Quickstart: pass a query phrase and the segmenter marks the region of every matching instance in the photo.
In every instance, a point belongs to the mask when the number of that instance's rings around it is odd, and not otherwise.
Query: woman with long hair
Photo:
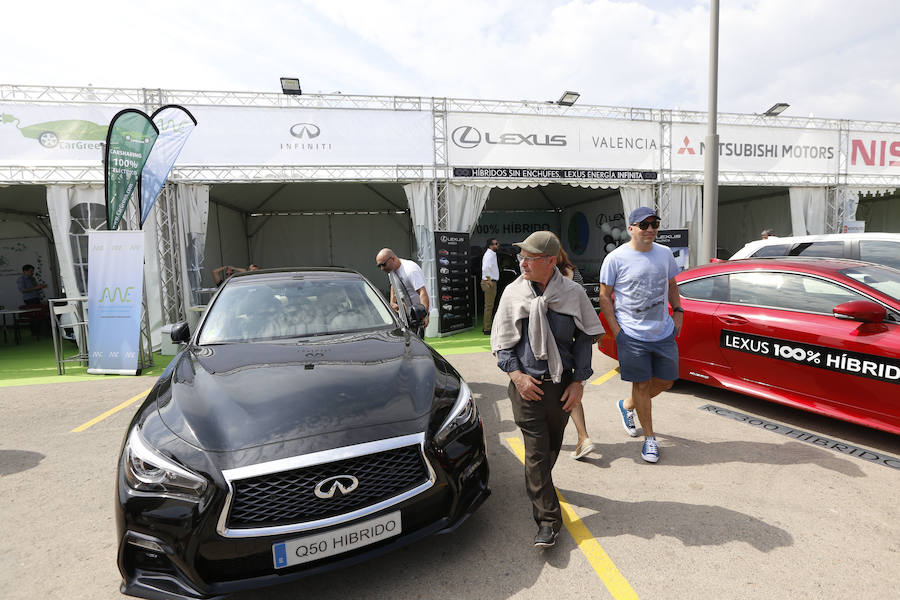
[[[570,415],[577,431],[578,439],[575,449],[571,454],[574,459],[579,460],[585,457],[594,450],[594,445],[589,436],[586,427],[583,405],[583,403],[580,403],[570,411]],[[562,275],[580,284],[584,283],[583,277],[578,269],[571,261],[560,243],[557,263],[557,267]]]

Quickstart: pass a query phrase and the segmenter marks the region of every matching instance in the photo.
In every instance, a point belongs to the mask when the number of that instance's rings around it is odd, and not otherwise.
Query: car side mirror
[[[173,325],[170,332],[170,337],[173,343],[188,343],[191,335],[188,322],[183,321]]]
[[[865,300],[856,300],[843,303],[834,307],[833,314],[837,319],[852,320],[867,323],[882,323],[886,316],[886,309],[882,306],[874,302]]]

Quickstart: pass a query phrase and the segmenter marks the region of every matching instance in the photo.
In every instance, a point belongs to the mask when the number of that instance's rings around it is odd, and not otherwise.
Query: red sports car
[[[679,338],[680,377],[890,432],[900,435],[900,269],[846,259],[769,258],[732,261],[700,266],[681,273],[676,277],[685,312],[683,329]],[[602,352],[616,359],[615,340],[606,333],[598,344]]]

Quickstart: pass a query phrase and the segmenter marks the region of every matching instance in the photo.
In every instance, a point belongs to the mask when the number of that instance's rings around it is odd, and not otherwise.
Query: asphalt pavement
[[[640,457],[641,438],[628,438],[618,419],[615,404],[630,388],[615,374],[599,385],[587,385],[584,402],[588,428],[597,448],[584,462],[570,459],[576,436],[571,425],[553,477],[570,516],[555,548],[537,551],[530,542],[536,530],[525,493],[523,467],[516,453],[519,437],[506,394],[507,379],[487,352],[449,357],[473,390],[486,428],[493,495],[456,533],[434,537],[352,568],[276,587],[233,595],[234,600],[386,598],[843,598],[894,599],[900,597],[900,510],[896,497],[900,473],[900,437],[693,384],[680,383],[654,400],[654,423],[661,446],[660,462],[648,465]],[[112,377],[99,381],[0,388],[0,538],[0,596],[11,599],[103,600],[120,598],[113,513],[115,461],[136,402],[104,418],[97,418],[152,386],[152,378]],[[609,373],[617,363],[594,352],[595,379]]]

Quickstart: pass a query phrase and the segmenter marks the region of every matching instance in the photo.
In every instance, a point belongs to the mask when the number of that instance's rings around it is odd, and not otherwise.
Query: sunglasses
[[[550,258],[547,256],[527,257],[520,254],[516,256],[519,264],[526,263],[526,262],[530,264],[534,261],[541,260],[541,259]]]
[[[391,259],[389,258],[384,261],[380,263],[377,263],[377,267],[380,268],[384,268],[388,263]]]
[[[642,230],[646,230],[649,228],[655,229],[659,229],[660,225],[660,220],[655,220],[653,221],[641,221],[643,222],[633,224],[633,226],[637,226]]]

